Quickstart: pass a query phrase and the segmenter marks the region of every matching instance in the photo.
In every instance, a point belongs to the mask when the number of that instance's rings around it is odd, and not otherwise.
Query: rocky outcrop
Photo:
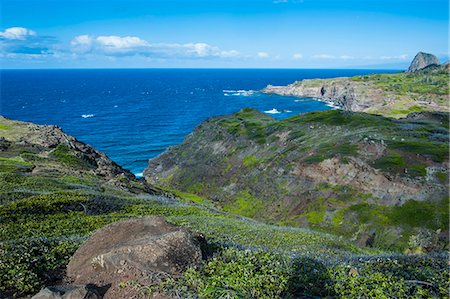
[[[363,112],[370,108],[373,108],[375,102],[378,102],[378,99],[382,98],[382,91],[378,89],[373,89],[367,88],[367,84],[350,80],[347,78],[336,78],[334,79],[313,79],[296,82],[287,86],[268,86],[262,90],[263,93],[287,96],[304,97],[309,97],[318,99],[338,108],[350,111]]]
[[[11,120],[4,117],[0,116],[0,126],[4,129],[0,129],[0,152],[7,153],[23,152],[24,154],[17,158],[33,165],[21,170],[21,171],[33,176],[53,177],[73,176],[77,177],[86,175],[90,178],[95,181],[98,188],[117,188],[130,191],[134,193],[147,192],[155,194],[164,194],[164,192],[145,184],[142,180],[138,180],[131,172],[123,168],[113,161],[103,153],[67,134],[60,128],[56,126],[39,125],[31,123]],[[16,168],[22,167],[23,165],[17,163]]]
[[[102,292],[97,288],[93,285],[60,285],[58,286],[51,286],[43,288],[40,292],[33,296],[31,299],[98,299],[102,298]]]
[[[422,52],[418,52],[420,53],[417,53],[413,60],[408,69],[408,73],[410,73],[418,71],[426,68],[432,66],[439,66],[440,62],[436,56],[432,54]]]
[[[67,269],[67,277],[76,284],[83,284],[92,283],[98,285],[112,285],[106,294],[106,298],[121,298],[119,284],[131,280],[144,284],[149,284],[157,282],[166,275],[179,275],[190,266],[198,265],[201,261],[202,255],[199,239],[186,230],[167,223],[162,217],[144,217],[114,223],[99,230],[78,249],[69,262]]]
[[[322,79],[307,79],[295,82],[286,86],[275,86],[269,85],[260,92],[285,96],[314,98],[327,103],[334,107],[345,110],[357,112],[364,112],[398,118],[405,117],[411,112],[420,111],[450,111],[450,108],[447,103],[450,99],[447,86],[445,82],[449,80],[448,65],[439,66],[436,56],[420,52],[412,62],[409,73],[385,74],[377,74],[362,76]]]

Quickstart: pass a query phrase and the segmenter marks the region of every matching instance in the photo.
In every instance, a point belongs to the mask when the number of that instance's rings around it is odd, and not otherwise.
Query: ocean
[[[138,175],[143,172],[149,159],[155,157],[169,147],[180,143],[196,126],[209,117],[233,113],[245,107],[251,107],[267,113],[278,119],[289,117],[305,112],[332,109],[324,103],[310,98],[297,98],[266,95],[257,92],[267,85],[285,85],[305,78],[326,78],[367,74],[393,72],[377,70],[276,69],[70,69],[66,70],[0,70],[1,91],[0,106],[0,115],[13,119],[60,126],[67,133],[105,153],[120,165]]]

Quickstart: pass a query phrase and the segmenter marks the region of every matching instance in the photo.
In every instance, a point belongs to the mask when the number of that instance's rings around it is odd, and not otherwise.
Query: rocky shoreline
[[[448,64],[437,65],[437,58],[433,55],[419,52],[411,64],[410,71],[406,73],[384,74],[326,79],[307,79],[295,82],[286,86],[277,86],[269,85],[260,92],[267,94],[274,94],[284,96],[304,97],[313,98],[324,102],[333,107],[348,111],[378,114],[397,118],[404,117],[410,112],[431,111],[450,111],[448,105],[449,98],[445,83],[445,78],[448,78]],[[442,88],[430,88],[430,81]]]

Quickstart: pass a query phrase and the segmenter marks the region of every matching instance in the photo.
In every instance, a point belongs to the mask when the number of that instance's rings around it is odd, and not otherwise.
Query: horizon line
[[[2,68],[0,66],[0,71],[11,70],[166,70],[170,69],[177,70],[208,70],[206,69],[214,70],[245,70],[372,70],[401,71],[406,71],[406,69],[394,68],[385,68],[351,67],[340,67],[326,68],[322,67],[310,68],[302,68],[280,67],[100,67],[96,68],[90,67],[82,68],[84,67],[67,67],[57,68],[59,67],[51,68]]]

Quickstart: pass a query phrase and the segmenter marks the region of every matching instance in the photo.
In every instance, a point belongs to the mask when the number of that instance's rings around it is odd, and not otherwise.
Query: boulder
[[[111,289],[107,292],[118,296],[119,283],[132,280],[144,284],[158,283],[158,279],[168,274],[174,276],[179,275],[190,266],[198,265],[201,261],[202,255],[199,239],[187,230],[167,223],[163,217],[143,217],[113,223],[95,232],[74,254],[67,267],[67,278],[77,284],[83,284],[90,283],[100,285],[111,284]]]
[[[416,71],[421,70],[430,66],[439,66],[440,64],[439,60],[438,59],[435,55],[427,53],[421,52],[419,52],[414,58],[408,70],[408,74]]]
[[[43,288],[40,292],[33,296],[31,299],[97,299],[102,298],[99,291],[95,286],[91,285],[59,285],[57,286],[51,286]]]

